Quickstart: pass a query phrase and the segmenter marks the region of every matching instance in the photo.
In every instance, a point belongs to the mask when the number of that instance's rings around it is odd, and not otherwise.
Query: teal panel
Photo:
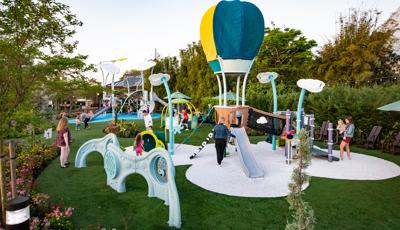
[[[264,19],[260,10],[252,3],[239,1],[221,1],[217,6],[214,14],[213,23],[213,30],[217,53],[222,59],[237,59],[252,60],[257,55],[264,37]]]
[[[214,61],[210,61],[209,64],[214,73],[221,72],[221,67],[218,60],[212,60]]]

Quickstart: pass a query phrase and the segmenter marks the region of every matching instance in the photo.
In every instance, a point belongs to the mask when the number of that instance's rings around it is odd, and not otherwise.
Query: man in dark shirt
[[[218,123],[214,128],[213,134],[213,138],[215,141],[215,146],[217,154],[217,162],[220,167],[223,159],[224,150],[225,150],[227,143],[227,138],[230,136],[235,138],[235,137],[228,129],[224,123],[225,121],[224,117],[221,117]]]

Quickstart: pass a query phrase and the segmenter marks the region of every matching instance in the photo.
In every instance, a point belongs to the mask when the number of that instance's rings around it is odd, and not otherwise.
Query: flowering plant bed
[[[71,218],[73,211],[72,207],[65,208],[61,205],[54,203],[51,199],[49,195],[42,193],[37,193],[33,190],[34,186],[35,180],[44,169],[58,156],[57,149],[53,146],[45,143],[39,140],[40,141],[33,141],[30,143],[21,143],[16,145],[16,173],[17,177],[16,182],[17,195],[22,196],[26,196],[30,198],[31,224],[31,229],[73,229]],[[7,186],[9,188],[11,187],[9,165],[5,171]],[[11,192],[7,192],[7,198],[11,200]]]
[[[118,137],[129,138],[135,137],[138,134],[139,130],[137,127],[136,123],[134,122],[123,120],[118,120],[115,124],[112,122],[108,123],[106,128],[103,129],[103,132],[108,134],[109,133],[113,133],[117,135]]]

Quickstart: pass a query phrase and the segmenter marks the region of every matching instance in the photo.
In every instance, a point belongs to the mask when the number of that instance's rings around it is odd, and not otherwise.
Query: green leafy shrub
[[[397,121],[392,127],[392,130],[391,130],[383,135],[382,136],[380,142],[383,151],[387,151],[393,142],[397,134],[400,133],[400,122]]]
[[[103,132],[108,134],[109,133],[113,133],[117,135],[118,137],[129,138],[135,137],[139,132],[139,130],[135,122],[124,120],[118,120],[116,124],[115,124],[111,122],[107,125],[107,127],[103,129]]]
[[[69,207],[69,208],[62,209],[60,205],[56,204],[57,205],[52,204],[50,196],[43,193],[37,193],[33,190],[33,186],[36,179],[45,167],[47,167],[58,154],[55,147],[38,140],[30,142],[21,142],[16,145],[15,152],[17,157],[16,160],[16,181],[17,195],[30,197],[31,224],[30,229],[73,229],[71,217],[73,213],[73,209]],[[5,169],[5,177],[9,188],[10,186],[10,175],[9,164]],[[11,199],[11,193],[7,192],[8,199]]]
[[[378,125],[383,126],[382,137],[393,130],[393,126],[396,121],[400,120],[400,113],[396,112],[388,112],[377,110],[377,108],[400,99],[400,84],[386,86],[376,86],[356,88],[345,85],[339,86],[326,86],[322,92],[313,94],[307,93],[303,105],[307,114],[315,114],[316,124],[322,124],[323,121],[331,121],[335,125],[338,119],[344,119],[348,114],[353,117],[356,126],[355,141],[360,140],[361,136],[368,135],[373,126]],[[270,85],[250,84],[247,93],[247,103],[251,106],[267,111],[272,111],[273,105],[272,90]],[[278,110],[283,111],[289,109],[293,111],[297,110],[298,97],[300,92],[299,88],[292,88],[288,87],[283,84],[277,84],[278,100]]]
[[[12,117],[8,117],[6,120],[6,129],[4,138],[8,139],[12,139],[30,136],[32,136],[36,134],[43,133],[45,129],[54,128],[54,124],[45,119],[41,114],[39,114],[35,111],[31,110],[27,111],[23,110],[19,110],[14,113]]]

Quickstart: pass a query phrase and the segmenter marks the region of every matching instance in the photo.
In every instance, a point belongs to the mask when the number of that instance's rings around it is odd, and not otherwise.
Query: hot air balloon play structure
[[[250,149],[248,136],[245,131],[245,126],[276,135],[280,135],[284,127],[285,117],[262,111],[246,106],[246,85],[251,68],[256,57],[260,49],[264,36],[264,18],[259,8],[250,2],[240,1],[221,1],[207,10],[202,19],[200,27],[200,37],[202,46],[207,60],[217,79],[219,91],[219,104],[215,108],[217,115],[217,119],[224,117],[228,128],[235,124],[239,128],[235,128],[231,131],[236,135],[235,142],[237,151],[239,154],[243,170],[248,177],[252,178],[264,176],[264,172],[260,168],[255,160],[254,156]],[[236,104],[233,106],[228,106],[227,99],[228,81],[236,80]],[[240,114],[241,119],[237,119],[237,114]],[[240,101],[240,90],[241,92],[241,104]]]
[[[250,2],[240,1],[220,1],[219,3],[209,8],[203,16],[200,27],[200,37],[202,46],[207,60],[217,79],[219,91],[219,104],[215,108],[217,113],[217,117],[234,118],[228,119],[227,125],[228,127],[235,122],[236,116],[231,115],[239,110],[242,114],[241,124],[238,126],[246,125],[249,107],[245,105],[246,101],[246,85],[251,68],[258,53],[264,37],[264,18],[259,8]],[[236,80],[236,106],[228,106],[227,101],[228,81]],[[240,104],[240,90],[242,101]]]

